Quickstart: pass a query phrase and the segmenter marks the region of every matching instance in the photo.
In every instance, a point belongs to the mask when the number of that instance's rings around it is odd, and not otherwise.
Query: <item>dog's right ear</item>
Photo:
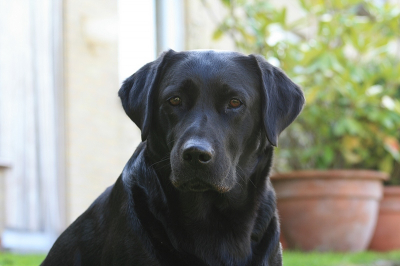
[[[151,123],[152,114],[154,107],[153,101],[155,98],[155,94],[164,67],[169,57],[170,57],[177,52],[170,50],[160,55],[158,59],[145,65],[124,81],[118,93],[125,111],[130,118],[141,130],[142,141],[146,140]]]
[[[279,134],[290,124],[294,121],[301,111],[305,102],[304,95],[300,87],[290,80],[283,71],[271,65],[260,55],[249,55],[256,61],[261,78],[261,101],[262,103],[264,126],[268,140],[273,146],[277,146]]]

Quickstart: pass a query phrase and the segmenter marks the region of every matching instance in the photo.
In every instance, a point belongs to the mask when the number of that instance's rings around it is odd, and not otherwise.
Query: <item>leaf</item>
[[[344,145],[346,149],[352,150],[356,148],[360,147],[360,139],[358,137],[350,136],[344,136],[342,141],[342,145]]]
[[[284,7],[279,15],[279,20],[278,22],[282,24],[284,29],[286,29],[285,25],[286,23],[287,8],[285,7]]]
[[[231,5],[231,0],[221,0],[223,4],[227,7],[230,7]]]
[[[385,156],[384,158],[380,160],[379,165],[379,170],[387,173],[391,173],[392,172],[394,161],[393,163],[393,158],[389,155],[390,156]]]
[[[218,40],[221,39],[222,35],[223,37],[224,31],[220,28],[216,30],[215,30],[212,37],[214,40]]]
[[[334,152],[332,148],[331,147],[327,146],[324,151],[323,156],[326,164],[329,165],[333,160],[334,156]]]
[[[393,137],[387,136],[389,137],[384,138],[384,146],[385,148],[393,157],[395,159],[398,161],[400,161],[400,144],[398,140]]]
[[[339,136],[343,135],[344,133],[345,135],[346,129],[346,125],[345,120],[341,120],[337,121],[337,122],[333,128],[334,135]]]
[[[306,93],[307,104],[311,104],[316,100],[318,92],[319,92],[319,88],[318,87],[315,87],[308,89]]]
[[[360,155],[355,153],[355,152],[347,150],[343,150],[342,152],[345,159],[348,163],[352,164],[356,164],[362,161],[362,157]]]
[[[345,122],[346,124],[347,130],[350,134],[355,135],[362,134],[363,132],[363,128],[359,123],[358,121],[352,118],[345,118]]]
[[[308,10],[309,8],[309,6],[307,2],[306,4],[306,0],[299,0],[300,5],[304,10]]]

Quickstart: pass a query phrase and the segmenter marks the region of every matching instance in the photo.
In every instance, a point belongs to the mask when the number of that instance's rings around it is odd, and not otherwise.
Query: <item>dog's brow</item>
[[[179,87],[174,84],[166,86],[164,89],[163,89],[161,94],[159,95],[163,98],[167,96],[169,96],[169,94],[177,90],[175,89]]]
[[[197,87],[194,82],[190,79],[185,79],[185,80],[177,82],[171,83],[173,84],[168,85],[164,88],[160,94],[160,98],[161,100],[175,95],[176,94],[187,93],[188,89],[192,92],[197,88]]]
[[[163,90],[163,94],[166,93],[166,94],[171,92],[174,91],[178,91],[185,88],[190,87],[194,87],[195,85],[195,83],[190,79],[184,79],[186,80],[174,82],[170,84],[167,85]]]
[[[245,99],[247,99],[251,98],[247,90],[239,85],[235,85],[233,86],[226,83],[223,83],[222,88],[223,86],[223,90],[222,91],[224,95],[234,96],[234,95],[242,97]]]

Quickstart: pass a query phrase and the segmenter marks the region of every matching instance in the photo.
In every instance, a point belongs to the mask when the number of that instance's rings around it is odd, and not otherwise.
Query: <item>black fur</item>
[[[124,82],[119,92],[123,106],[127,114],[142,130],[142,142],[126,165],[122,173],[114,185],[106,190],[57,240],[42,265],[252,265],[277,266],[282,265],[282,256],[279,241],[279,222],[276,210],[275,195],[268,178],[273,155],[279,133],[293,121],[300,112],[305,100],[300,89],[278,69],[270,65],[260,56],[247,56],[233,52],[195,51],[177,53],[170,50],[153,62],[146,65]],[[172,98],[179,97],[181,101],[176,107],[168,102]],[[243,103],[239,106],[230,104],[232,99],[238,99]]]

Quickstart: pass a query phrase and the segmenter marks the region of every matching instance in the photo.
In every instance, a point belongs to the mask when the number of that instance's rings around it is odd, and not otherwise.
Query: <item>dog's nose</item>
[[[214,155],[214,151],[211,146],[207,141],[192,140],[188,140],[185,144],[183,148],[182,157],[184,161],[184,162],[192,164],[206,164],[212,161],[213,155]]]

